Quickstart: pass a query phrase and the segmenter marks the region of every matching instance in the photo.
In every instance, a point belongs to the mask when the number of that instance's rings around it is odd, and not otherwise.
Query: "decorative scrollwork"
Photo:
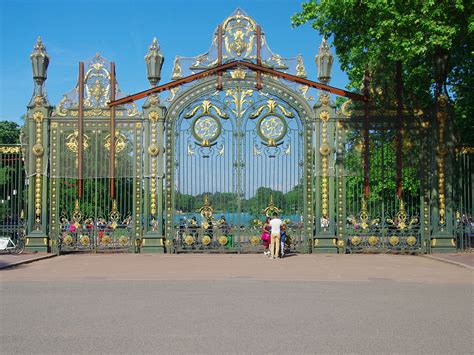
[[[109,214],[110,226],[112,229],[116,229],[118,225],[118,221],[119,221],[121,215],[117,208],[117,203],[115,199],[113,199],[112,202],[112,208]]]
[[[117,154],[124,150],[127,145],[128,141],[126,136],[122,134],[118,131],[116,131],[115,134],[115,154]],[[111,142],[110,134],[108,134],[105,138],[104,148],[110,152]]]
[[[213,215],[213,209],[209,201],[207,193],[204,197],[204,205],[198,210],[202,217],[206,220],[211,220]]]
[[[270,198],[268,206],[263,210],[263,214],[264,213],[266,217],[270,217],[274,214],[272,213],[281,213],[281,209],[277,207],[274,203],[272,194],[270,194]]]

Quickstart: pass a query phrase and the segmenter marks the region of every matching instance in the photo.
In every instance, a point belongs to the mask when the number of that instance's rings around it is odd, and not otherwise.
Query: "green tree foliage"
[[[18,124],[14,122],[10,121],[1,121],[0,124],[0,144],[16,144],[20,143],[19,138],[20,140],[20,128]]]
[[[352,0],[321,0],[302,3],[302,11],[292,17],[293,26],[298,26],[309,22],[322,36],[331,37],[343,70],[347,71],[350,81],[349,88],[357,89],[361,88],[364,71],[367,65],[374,88],[372,95],[377,103],[392,106],[395,95],[395,79],[396,62],[400,61],[403,69],[404,101],[407,107],[426,110],[433,106],[433,90],[434,78],[432,66],[435,53],[440,50],[445,50],[449,55],[449,67],[447,83],[456,114],[455,122],[460,130],[462,141],[468,144],[474,144],[474,137],[466,128],[473,127],[474,96],[472,88],[474,84],[474,25],[473,2],[468,0],[437,1],[433,0],[420,1]]]

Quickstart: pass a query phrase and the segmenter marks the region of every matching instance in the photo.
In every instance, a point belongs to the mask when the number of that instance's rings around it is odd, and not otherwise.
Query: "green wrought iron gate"
[[[3,228],[13,220],[27,229],[27,249],[45,251],[228,252],[254,252],[262,250],[261,229],[265,217],[277,212],[287,222],[290,250],[301,252],[431,252],[470,248],[472,232],[472,148],[462,146],[456,154],[447,98],[440,94],[435,109],[426,113],[386,110],[348,100],[338,106],[330,92],[364,101],[364,96],[328,86],[331,77],[320,69],[332,63],[329,45],[323,40],[317,56],[319,84],[308,80],[302,57],[285,58],[271,51],[261,27],[241,10],[237,10],[216,27],[209,52],[193,57],[175,57],[170,83],[158,86],[163,58],[156,38],[152,43],[145,58],[151,89],[126,97],[121,93],[115,75],[115,65],[97,54],[90,61],[80,64],[78,85],[52,107],[43,88],[50,57],[39,38],[32,54],[35,88],[28,106],[21,165],[19,152],[2,151],[2,196],[3,201],[19,200],[14,209],[2,207]],[[141,112],[133,101],[146,96]]]
[[[174,195],[173,217],[168,222],[168,235],[177,251],[255,251],[261,249],[261,229],[266,215],[276,212],[286,220],[292,249],[301,251],[309,244],[302,231],[306,217],[304,207],[304,169],[305,165],[304,142],[305,125],[296,109],[268,90],[255,91],[252,80],[230,80],[225,82],[223,91],[207,93],[187,104],[173,120],[176,124],[168,132],[168,151],[171,156],[170,168],[173,172],[172,183],[169,187]]]

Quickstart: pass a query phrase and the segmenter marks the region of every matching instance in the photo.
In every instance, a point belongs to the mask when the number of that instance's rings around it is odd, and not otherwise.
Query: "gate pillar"
[[[25,244],[26,248],[31,251],[37,251],[48,252],[50,245],[48,235],[48,177],[47,173],[48,169],[49,153],[49,121],[52,112],[52,108],[49,103],[43,89],[43,84],[47,77],[47,69],[49,62],[49,57],[40,37],[37,42],[30,57],[33,68],[33,77],[35,84],[33,95],[27,107],[27,132],[29,145],[27,153],[28,159],[27,173],[28,195],[27,234]]]
[[[334,170],[335,132],[336,127],[334,114],[335,110],[335,105],[330,99],[329,93],[321,92],[319,95],[319,99],[314,108],[317,121],[316,134],[316,157],[315,161],[316,175],[316,203],[315,224],[316,236],[313,245],[313,252],[337,253],[339,246],[343,247],[337,239],[335,225],[336,223],[334,191],[335,187]],[[340,239],[344,243],[343,238]]]
[[[142,242],[142,252],[164,252],[163,215],[163,192],[164,166],[164,118],[166,114],[166,108],[160,104],[159,96],[153,94],[147,101],[143,107],[145,120],[145,182],[144,189],[145,193],[144,200],[144,234]]]
[[[442,94],[437,97],[437,106],[433,136],[436,144],[433,144],[434,153],[434,177],[432,187],[432,219],[432,233],[430,242],[431,252],[454,252],[456,247],[453,229],[453,219],[452,182],[454,172],[453,168],[454,164],[454,139],[452,129],[452,123],[448,114],[448,102],[446,97]]]

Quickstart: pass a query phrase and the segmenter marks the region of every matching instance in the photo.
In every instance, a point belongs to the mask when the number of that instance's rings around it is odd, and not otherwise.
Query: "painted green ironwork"
[[[396,193],[396,138],[400,131],[397,112],[369,107],[370,196],[364,195],[363,136],[365,126],[361,108],[349,100],[336,109],[336,103],[329,93],[312,91],[308,87],[240,66],[171,89],[168,96],[155,94],[148,96],[140,112],[135,104],[118,105],[113,116],[107,103],[113,97],[111,63],[98,54],[85,64],[83,77],[84,99],[79,101],[78,88],[66,94],[53,108],[43,88],[49,59],[37,63],[42,71],[36,74],[35,90],[28,106],[23,149],[24,166],[15,165],[17,187],[27,189],[28,203],[18,202],[15,210],[25,209],[27,249],[47,251],[96,251],[115,250],[141,252],[257,252],[262,250],[261,238],[263,221],[271,211],[278,211],[288,226],[288,250],[306,253],[396,252],[419,253],[470,248],[472,232],[472,150],[464,147],[456,153],[447,100],[440,96],[436,111],[425,113],[404,112],[402,137],[403,191],[399,197]],[[272,52],[255,20],[238,9],[215,30],[210,52],[194,57],[176,57],[171,75],[174,80],[232,61],[245,61],[301,77],[308,76],[301,56],[288,59]],[[160,80],[163,58],[155,39],[145,57],[150,84],[155,87]],[[35,53],[48,59],[43,42],[35,45]],[[321,82],[330,83],[330,71],[319,69]],[[2,184],[5,200],[12,185],[7,178]],[[329,45],[324,41],[319,52],[330,58]],[[20,186],[22,173],[29,185]],[[116,84],[116,98],[124,97]],[[10,159],[8,153],[1,153],[2,159]]]

